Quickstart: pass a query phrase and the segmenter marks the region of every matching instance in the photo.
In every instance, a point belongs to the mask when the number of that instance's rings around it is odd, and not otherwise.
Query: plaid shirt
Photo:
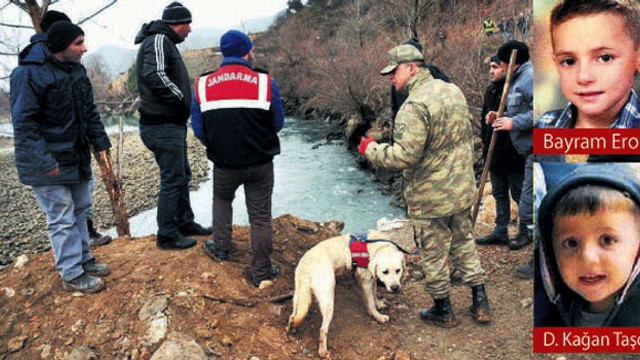
[[[574,116],[576,109],[570,102],[564,109],[551,111],[544,113],[536,122],[535,127],[540,128],[574,128],[575,126]],[[622,109],[619,117],[609,128],[640,128],[640,103],[634,90],[632,88],[630,98]]]

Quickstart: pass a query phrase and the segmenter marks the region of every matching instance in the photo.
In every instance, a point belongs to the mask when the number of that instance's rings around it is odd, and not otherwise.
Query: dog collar
[[[367,233],[356,233],[354,234],[350,234],[349,247],[351,254],[352,266],[352,270],[355,270],[357,267],[364,268],[368,267],[370,260],[369,254],[367,248]]]

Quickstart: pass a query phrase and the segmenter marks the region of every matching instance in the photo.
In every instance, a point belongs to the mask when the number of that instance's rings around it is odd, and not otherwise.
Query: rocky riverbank
[[[45,216],[39,207],[30,188],[19,183],[14,161],[13,146],[10,138],[2,138],[0,150],[0,171],[3,175],[0,181],[0,197],[4,202],[0,209],[0,266],[5,265],[21,254],[40,253],[50,249]],[[124,142],[123,180],[127,210],[130,217],[155,206],[159,187],[159,173],[153,155],[142,143],[137,133],[127,133]],[[94,223],[99,230],[113,226],[110,202],[96,162],[92,163],[96,184],[94,191]],[[205,149],[193,135],[189,132],[188,143],[188,152],[193,178],[190,185],[194,191],[198,184],[209,177],[210,164],[206,157]],[[112,134],[112,157],[115,157],[115,139]]]

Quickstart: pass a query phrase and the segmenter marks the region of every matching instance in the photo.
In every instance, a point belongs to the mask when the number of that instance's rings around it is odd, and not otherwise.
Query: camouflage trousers
[[[438,299],[448,296],[451,287],[448,260],[450,258],[454,268],[461,272],[463,281],[470,286],[485,284],[485,274],[480,262],[474,241],[472,224],[469,208],[451,216],[414,222],[414,230],[416,245],[420,247],[421,258],[423,262],[425,273],[426,289],[433,298]]]

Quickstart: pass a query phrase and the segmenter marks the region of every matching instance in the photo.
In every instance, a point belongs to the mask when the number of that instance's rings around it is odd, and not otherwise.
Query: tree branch
[[[26,4],[21,3],[20,0],[10,0],[10,4],[11,3],[17,6],[23,10],[24,11],[28,13],[29,11]]]
[[[20,53],[17,52],[13,53],[7,52],[0,52],[0,56],[16,56]]]
[[[5,5],[1,6],[0,9],[1,10],[5,9],[6,7],[12,4],[11,1],[8,1]]]
[[[118,1],[116,0],[111,0],[111,2],[89,16],[78,21],[78,25],[82,24],[83,23],[96,16],[105,10],[113,5]]]
[[[10,27],[14,28],[18,28],[33,29],[33,27],[32,26],[16,24],[0,23],[0,26]]]

